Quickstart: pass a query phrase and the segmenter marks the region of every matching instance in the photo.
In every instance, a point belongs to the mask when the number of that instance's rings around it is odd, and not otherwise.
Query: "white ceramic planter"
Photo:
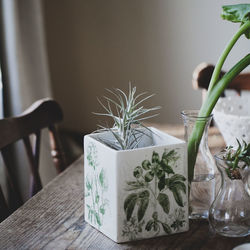
[[[85,220],[94,227],[116,242],[122,242],[165,235],[170,234],[187,231],[189,227],[188,217],[187,176],[187,155],[185,142],[162,132],[156,129],[150,128],[153,132],[151,138],[146,136],[144,143],[154,145],[146,147],[132,150],[117,151],[109,147],[98,140],[99,137],[113,136],[108,132],[86,135],[84,138],[84,170],[85,192]]]

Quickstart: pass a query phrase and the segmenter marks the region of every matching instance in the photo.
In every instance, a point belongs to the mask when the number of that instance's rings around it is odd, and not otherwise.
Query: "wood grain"
[[[227,238],[215,235],[209,231],[208,223],[205,221],[191,221],[190,228],[188,232],[167,236],[151,239],[138,241],[129,243],[117,244],[93,228],[84,221],[84,211],[83,156],[57,177],[41,191],[0,224],[0,249],[110,249],[181,249],[185,250],[192,249],[231,249],[235,246],[246,242],[250,242],[250,237],[238,238]]]

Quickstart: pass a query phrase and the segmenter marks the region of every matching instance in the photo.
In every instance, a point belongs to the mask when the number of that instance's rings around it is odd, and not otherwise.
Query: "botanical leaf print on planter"
[[[89,197],[89,199],[85,199],[87,209],[88,219],[93,223],[99,227],[103,225],[103,217],[105,213],[108,204],[108,200],[104,198],[104,192],[106,192],[108,187],[106,178],[105,177],[105,173],[103,168],[101,169],[98,168],[99,164],[98,163],[98,156],[96,147],[94,143],[89,143],[86,154],[87,156],[88,167],[92,168],[92,170],[88,176],[86,176],[85,183],[85,197]]]
[[[152,154],[152,159],[142,161],[141,165],[135,167],[133,172],[134,180],[130,181],[127,181],[127,185],[126,189],[129,193],[124,201],[124,210],[126,217],[126,219],[124,223],[123,236],[127,236],[131,240],[135,239],[138,235],[138,238],[143,231],[152,232],[156,235],[162,232],[169,234],[180,230],[185,224],[184,218],[182,210],[174,210],[174,214],[170,215],[168,222],[167,220],[167,216],[170,212],[171,206],[178,207],[184,207],[183,195],[187,192],[185,183],[186,179],[183,175],[177,174],[175,173],[174,169],[179,158],[180,158],[176,150],[169,151],[165,150],[161,157],[155,150]],[[150,217],[145,215],[147,211],[153,211]],[[174,200],[175,204],[170,204],[170,200]],[[171,194],[173,198],[175,199],[170,199]],[[159,216],[163,214],[164,216]]]

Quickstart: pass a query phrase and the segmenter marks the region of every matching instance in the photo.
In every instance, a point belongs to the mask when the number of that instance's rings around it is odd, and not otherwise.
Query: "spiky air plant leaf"
[[[93,113],[101,116],[106,116],[112,120],[114,124],[112,128],[106,127],[99,125],[100,128],[96,132],[110,131],[114,137],[111,140],[101,139],[104,143],[117,150],[121,150],[132,149],[137,148],[141,141],[144,136],[149,136],[150,129],[144,126],[142,122],[146,120],[154,117],[158,115],[158,113],[151,113],[160,109],[160,107],[158,106],[150,108],[146,108],[141,104],[155,95],[145,95],[148,93],[144,92],[136,95],[136,87],[131,87],[131,84],[129,84],[129,89],[128,94],[117,88],[113,90],[106,89],[107,91],[113,98],[106,96],[103,97],[104,101],[98,100],[98,101],[104,110],[104,113]]]
[[[224,155],[223,157],[226,162],[228,167],[226,170],[227,174],[230,179],[240,179],[242,178],[239,170],[244,168],[248,166],[250,166],[250,143],[248,144],[243,140],[242,144],[237,139],[238,145],[237,149],[234,150],[231,146],[228,147],[223,151]]]

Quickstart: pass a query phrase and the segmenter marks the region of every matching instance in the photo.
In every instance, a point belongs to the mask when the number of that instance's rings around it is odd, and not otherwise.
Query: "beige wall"
[[[162,105],[161,115],[153,121],[163,123],[181,123],[180,114],[181,109],[199,108],[201,101],[201,93],[193,90],[191,86],[192,71],[197,64],[203,61],[215,63],[225,44],[237,28],[239,24],[232,24],[221,20],[220,15],[222,3],[233,4],[241,1],[215,0],[191,0],[187,1],[179,0],[54,0],[44,0],[45,29],[47,34],[51,79],[54,95],[62,105],[65,113],[64,127],[78,131],[89,131],[96,128],[97,119],[91,112],[100,109],[95,98],[104,94],[104,88],[118,87],[123,89],[127,88],[129,80],[133,81],[140,92],[146,90],[157,94],[148,105]],[[242,39],[227,63],[226,68],[230,67],[235,60],[246,54],[250,45]]]

